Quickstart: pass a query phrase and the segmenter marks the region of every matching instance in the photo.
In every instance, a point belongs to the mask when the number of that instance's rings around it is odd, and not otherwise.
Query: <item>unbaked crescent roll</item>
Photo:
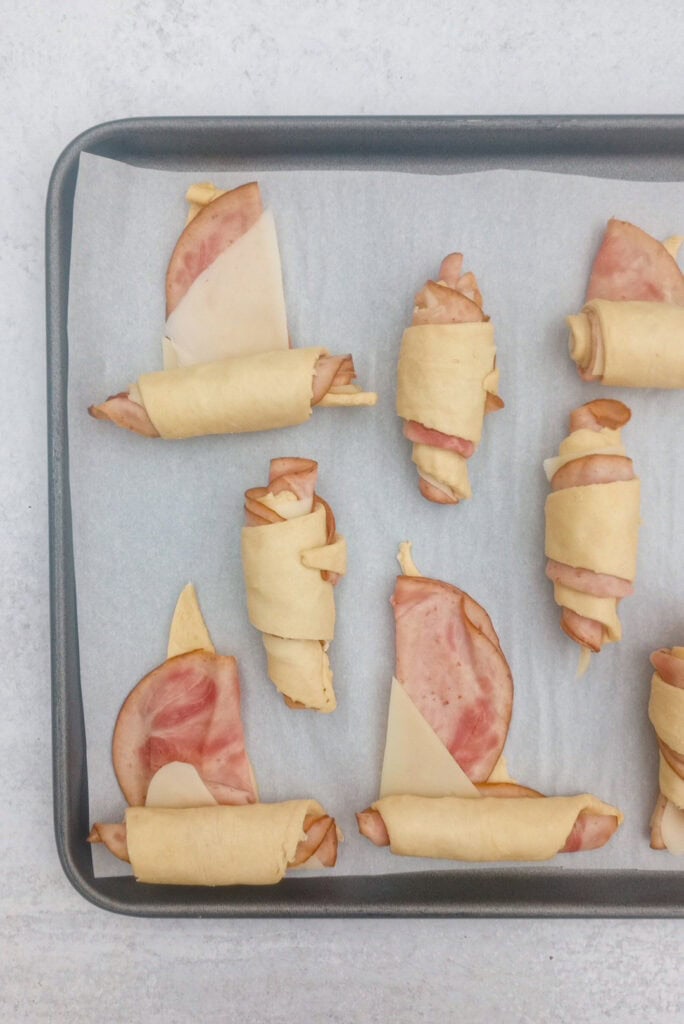
[[[485,414],[503,407],[498,391],[498,375],[493,326],[482,310],[482,297],[473,273],[462,274],[463,256],[453,252],[442,261],[438,282],[428,281],[416,297],[412,326],[404,332],[398,366],[397,412],[405,420],[404,434],[413,444],[413,460],[418,470],[420,491],[428,500],[442,504],[455,504],[472,495],[466,463],[479,445]]]
[[[352,356],[330,356],[323,347],[290,348],[281,266],[274,221],[270,210],[263,209],[258,183],[252,182],[224,193],[206,182],[189,188],[190,217],[172,253],[166,277],[166,324],[163,342],[164,370],[145,374],[127,389],[88,409],[91,415],[144,436],[172,439],[273,429],[305,423],[314,406],[349,406],[374,405],[378,397],[353,384],[356,377]]]
[[[651,846],[655,849],[666,849],[675,854],[684,854],[684,647],[657,650],[650,656],[655,671],[652,677],[649,707],[649,717],[657,735],[659,750],[659,796],[651,820]]]
[[[327,650],[335,629],[334,585],[346,569],[346,543],[337,532],[332,510],[315,492],[319,465],[315,461],[298,458],[279,458],[271,460],[268,486],[248,490],[245,495],[246,524],[242,532],[242,554],[250,622],[261,632],[268,659],[269,676],[290,706],[328,712],[335,709],[336,701]]]
[[[561,443],[558,456],[545,461],[544,468],[553,489],[546,502],[546,574],[554,582],[554,600],[562,608],[561,625],[565,633],[589,652],[599,652],[605,643],[618,641],[622,636],[617,607],[623,598],[632,594],[636,570],[640,508],[640,483],[622,444],[620,430],[630,417],[630,410],[620,402],[605,399],[591,402],[573,411],[570,421],[571,434]]]
[[[116,857],[130,862],[137,880],[145,883],[179,885],[270,885],[279,882],[290,868],[309,868],[332,867],[336,862],[339,837],[334,821],[315,800],[294,800],[281,803],[183,808],[162,808],[140,807],[128,808],[122,825],[95,824],[88,839],[93,843],[104,843]]]
[[[623,816],[619,810],[587,794],[569,797],[513,796],[451,797],[388,796],[377,801],[366,811],[358,815],[360,831],[378,845],[389,845],[393,854],[460,861],[541,861],[550,859],[559,853],[595,849],[605,844],[622,822]]]
[[[611,219],[593,267],[585,306],[579,314],[567,318],[570,329],[569,351],[583,379],[613,386],[648,387],[671,389],[684,387],[684,277],[675,259],[682,238],[672,239],[663,244],[630,223]]]

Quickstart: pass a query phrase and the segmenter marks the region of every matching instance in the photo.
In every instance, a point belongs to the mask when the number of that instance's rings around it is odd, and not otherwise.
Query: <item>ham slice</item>
[[[488,615],[482,607],[464,592],[447,583],[421,577],[399,576],[392,600],[396,623],[396,676],[413,703],[473,783],[483,782],[489,777],[503,750],[512,712],[513,686],[511,673]]]
[[[178,240],[171,257],[166,275],[166,309],[167,317],[171,314],[196,278],[225,250],[249,230],[256,222],[263,211],[259,187],[255,181],[221,194],[200,211],[187,225]]]
[[[620,455],[600,453],[579,456],[559,467],[551,478],[551,490],[555,492],[571,488],[637,479],[631,459]],[[617,607],[619,600],[634,593],[631,581],[580,566],[569,566],[551,558],[547,561],[546,572],[549,579],[580,594],[585,594],[593,597],[613,599]],[[615,400],[603,399],[590,402],[573,411],[570,418],[571,433],[578,431],[618,430],[629,421],[631,414],[627,406]],[[574,641],[591,652],[598,653],[608,638],[605,624],[583,615],[568,607],[563,607],[561,615],[561,628]]]
[[[334,867],[337,859],[338,845],[340,836],[334,819],[327,815],[316,817],[310,815],[305,819],[303,829],[305,834],[297,846],[294,857],[289,863],[290,868],[325,868]],[[93,827],[86,841],[93,844],[103,843],[111,853],[122,861],[129,862],[125,824],[113,824],[97,823]]]
[[[462,273],[463,255],[459,253],[452,253],[444,258],[440,267],[439,281],[429,280],[416,295],[412,326],[483,323],[489,319],[484,313],[482,296],[475,276],[472,272]],[[451,435],[413,419],[405,420],[404,435],[416,445],[422,445],[454,453],[467,459],[473,455],[477,445],[470,439]],[[452,485],[434,478],[419,466],[418,462],[419,486],[422,495],[428,500],[437,504],[456,504],[468,494],[458,492]],[[503,407],[503,402],[498,396],[487,392],[483,416]]]
[[[247,755],[240,711],[240,688],[236,658],[216,655],[205,651],[195,651],[169,659],[143,679],[131,692],[121,708],[114,731],[112,754],[115,773],[128,805],[144,806],[150,780],[163,765],[178,761],[194,766],[207,788],[219,804],[241,804],[257,802],[257,793],[252,769]]]
[[[608,223],[602,243],[593,265],[587,291],[587,301],[594,299],[605,299],[613,301],[654,301],[684,305],[684,277],[676,261],[664,245],[633,224],[612,218]]]

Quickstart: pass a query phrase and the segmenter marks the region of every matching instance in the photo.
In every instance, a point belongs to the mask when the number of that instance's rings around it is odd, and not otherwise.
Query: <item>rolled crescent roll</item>
[[[304,799],[272,804],[259,803],[243,806],[219,806],[184,808],[128,807],[123,825],[95,824],[88,839],[93,843],[104,842],[114,855],[130,862],[137,880],[146,883],[176,885],[270,885],[279,882],[290,868],[317,868],[335,866],[339,838],[335,823],[315,800]]]
[[[661,243],[630,223],[612,219],[608,225],[591,274],[586,304],[580,313],[567,318],[570,329],[569,351],[583,379],[613,386],[669,388],[684,388],[684,276],[677,265],[676,256],[682,238]]]
[[[665,849],[674,854],[684,854],[684,647],[657,650],[650,657],[655,671],[652,677],[649,707],[649,717],[657,735],[659,750],[659,796],[651,820],[651,847],[660,850]]]
[[[268,486],[249,489],[245,495],[246,524],[242,532],[242,554],[250,622],[261,632],[267,655],[269,676],[290,706],[328,712],[337,707],[327,650],[335,629],[334,585],[346,570],[346,543],[337,532],[332,510],[315,492],[319,465],[315,461],[297,458],[280,458],[271,460]]]
[[[559,853],[594,849],[604,845],[624,819],[619,810],[587,794],[568,797],[544,797],[538,796],[424,797],[408,795],[388,796],[377,801],[358,816],[360,831],[378,845],[389,845],[393,854],[460,861],[541,861],[550,859]]]
[[[558,456],[545,461],[544,468],[553,489],[546,502],[546,574],[554,582],[554,600],[562,608],[561,625],[565,633],[589,652],[599,652],[604,644],[621,639],[621,627],[618,615],[619,602],[632,593],[636,573],[640,508],[640,483],[622,444],[620,432],[632,414],[626,406],[614,400],[597,400],[580,407],[571,414],[569,435],[561,444]]]
[[[438,282],[428,281],[416,297],[412,326],[404,332],[398,366],[397,412],[405,420],[404,434],[413,444],[413,460],[418,470],[420,491],[427,499],[440,504],[455,504],[472,495],[466,463],[479,445],[485,414],[503,407],[498,391],[498,375],[493,326],[482,310],[482,297],[473,273],[462,274],[463,255],[453,252],[442,261]]]
[[[399,558],[404,574],[400,577],[392,600],[396,616],[397,676],[392,685],[379,799],[356,816],[360,833],[378,846],[389,846],[393,854],[464,861],[547,860],[558,853],[595,849],[607,843],[622,821],[621,812],[592,796],[547,797],[510,779],[502,753],[512,712],[513,680],[494,628],[485,609],[457,587],[421,577],[411,558],[409,543],[401,544]]]
[[[172,254],[166,277],[167,323],[163,342],[164,370],[143,374],[131,387],[88,409],[91,415],[145,436],[178,439],[214,434],[251,432],[297,425],[309,419],[313,406],[356,406],[376,404],[376,394],[362,392],[354,383],[356,377],[352,356],[330,356],[322,346],[293,350],[288,336],[280,259],[272,213],[263,209],[258,184],[253,182],[224,193],[205,182],[188,190],[191,216]]]

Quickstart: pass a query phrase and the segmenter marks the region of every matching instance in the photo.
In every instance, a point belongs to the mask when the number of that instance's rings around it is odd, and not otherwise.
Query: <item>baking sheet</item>
[[[397,543],[410,536],[420,570],[464,587],[489,610],[517,682],[514,715],[506,751],[511,773],[522,782],[551,794],[589,790],[622,807],[628,820],[605,850],[555,860],[554,869],[615,868],[677,869],[678,860],[648,849],[647,823],[657,788],[657,747],[646,716],[652,648],[682,641],[683,553],[677,546],[681,492],[676,443],[684,423],[684,402],[677,392],[619,392],[581,384],[567,355],[563,316],[581,305],[589,265],[608,215],[623,216],[662,238],[684,224],[683,185],[624,182],[516,171],[443,176],[374,172],[265,172],[254,167],[278,226],[291,332],[295,342],[354,352],[361,383],[381,395],[376,410],[317,410],[306,426],[252,436],[151,443],[90,419],[84,409],[161,363],[165,266],[186,214],[182,195],[189,182],[209,175],[151,171],[82,153],[75,205],[69,312],[70,366],[69,409],[74,541],[91,815],[99,820],[120,819],[123,806],[108,753],[117,709],[134,682],[163,659],[172,610],[182,585],[193,579],[217,648],[240,660],[246,733],[263,800],[313,794],[336,815],[346,835],[337,874],[373,874],[453,865],[393,857],[357,836],[353,814],[376,797],[393,659],[392,591]],[[310,456],[320,461],[320,492],[332,505],[350,548],[350,572],[337,590],[338,634],[331,651],[340,708],[331,716],[289,712],[267,679],[260,637],[247,622],[239,555],[242,491],[265,481],[270,457],[285,454]],[[573,406],[608,393],[624,398],[634,411],[624,439],[643,480],[643,517],[637,595],[621,605],[625,640],[603,652],[582,681],[576,681],[577,648],[563,637],[543,566],[543,503],[547,488],[540,461],[555,452]],[[454,247],[466,252],[466,265],[477,273],[497,332],[505,411],[488,418],[482,447],[471,463],[474,499],[451,510],[432,506],[419,497],[408,445],[393,410],[397,350],[416,290]],[[114,874],[113,859],[96,849],[97,874]],[[213,174],[216,184],[228,188],[247,179],[245,174]]]

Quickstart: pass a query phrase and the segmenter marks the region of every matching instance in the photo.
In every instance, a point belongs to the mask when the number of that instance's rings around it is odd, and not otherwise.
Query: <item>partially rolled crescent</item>
[[[559,853],[591,849],[604,845],[622,823],[623,817],[619,810],[587,794],[569,797],[514,796],[450,797],[388,796],[377,801],[366,811],[358,815],[360,831],[378,845],[389,845],[393,854],[460,861],[541,861],[550,859]]]
[[[659,773],[659,797],[651,821],[651,846],[655,849],[668,849],[671,853],[684,854],[684,647],[657,650],[650,656],[655,671],[652,677],[649,707],[649,717],[658,738],[660,764]]]
[[[553,490],[546,500],[546,536],[547,574],[554,584],[554,599],[562,609],[561,627],[570,637],[588,651],[599,652],[605,643],[618,641],[621,637],[618,607],[620,600],[632,593],[635,578],[640,518],[640,483],[622,444],[619,429],[630,419],[630,409],[615,400],[596,400],[575,410],[571,417],[571,433],[562,443],[557,457],[547,460],[544,465]]]
[[[454,504],[472,495],[466,463],[481,441],[484,415],[504,405],[498,395],[498,375],[493,326],[482,310],[482,298],[473,274],[461,274],[463,256],[453,252],[441,264],[439,282],[428,281],[417,297],[412,326],[404,332],[398,366],[397,412],[405,421],[404,433],[413,443],[413,460],[418,469],[421,493],[429,500],[442,504]]]
[[[298,458],[272,459],[268,486],[248,490],[245,495],[246,525],[242,532],[242,554],[250,622],[261,632],[268,659],[269,676],[291,706],[326,711],[334,710],[336,703],[327,649],[335,630],[335,610],[333,586],[346,570],[346,547],[344,539],[337,533],[333,511],[315,492],[318,468],[315,461]]]
[[[127,808],[124,826],[95,825],[89,837],[90,842],[104,842],[115,856],[130,861],[137,881],[156,884],[217,886],[222,885],[271,885],[281,880],[289,867],[331,867],[335,865],[339,838],[334,821],[315,800],[293,800],[281,803],[238,806],[215,806],[183,809],[139,807]]]
[[[583,379],[613,386],[670,388],[684,388],[684,277],[675,259],[682,238],[674,238],[662,243],[628,222],[611,219],[593,266],[587,294],[587,302],[581,313],[567,318],[570,329],[570,354]]]
[[[144,436],[178,439],[207,435],[252,432],[298,425],[309,420],[314,405],[374,405],[378,397],[373,393],[361,392],[353,383],[355,372],[351,356],[329,356],[322,347],[261,352],[144,374],[128,390],[90,407],[89,412],[94,418],[105,420]]]

